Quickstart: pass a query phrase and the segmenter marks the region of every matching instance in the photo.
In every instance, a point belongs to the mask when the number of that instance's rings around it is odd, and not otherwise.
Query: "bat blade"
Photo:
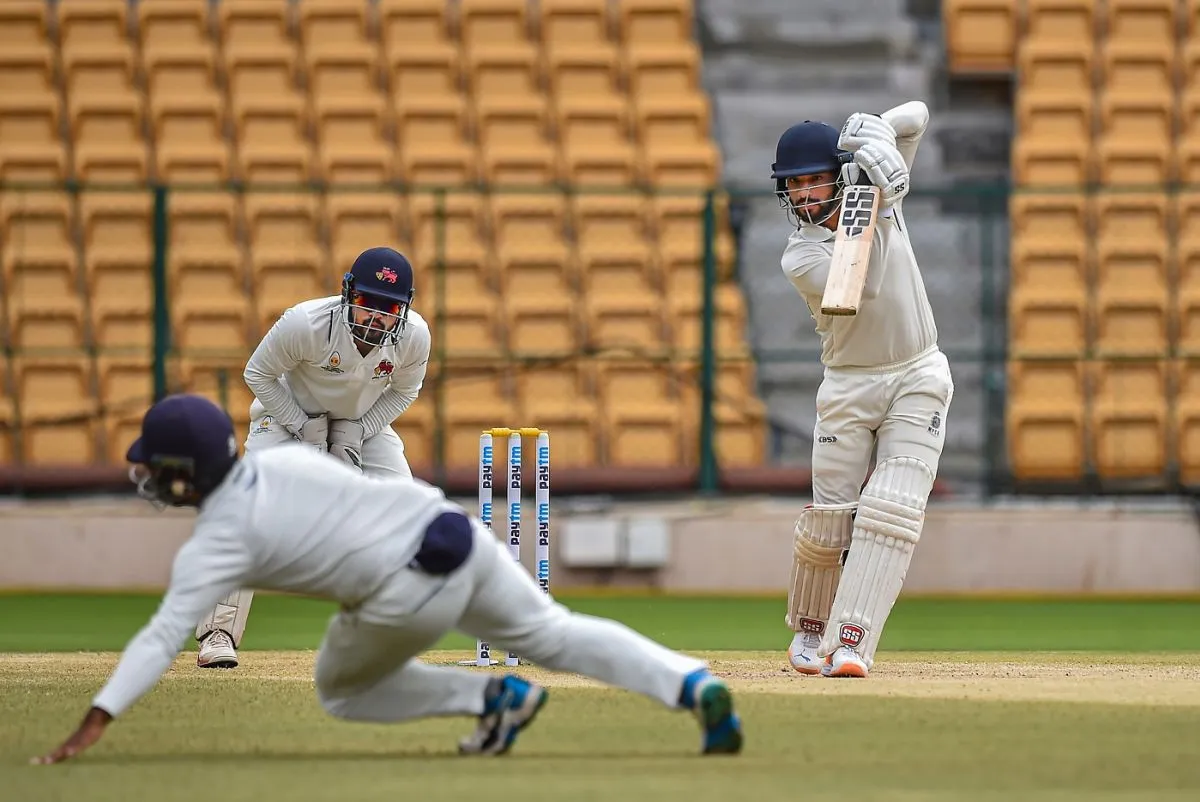
[[[848,187],[844,192],[830,270],[821,305],[822,314],[836,316],[855,316],[861,303],[879,210],[880,191],[876,186],[856,184]]]

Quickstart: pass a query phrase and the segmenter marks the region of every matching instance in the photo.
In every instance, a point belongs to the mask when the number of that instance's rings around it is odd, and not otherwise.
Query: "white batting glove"
[[[297,428],[288,427],[288,429],[298,441],[314,448],[322,452],[328,452],[328,442],[329,422],[326,414],[310,415],[307,421]]]
[[[329,453],[345,462],[361,473],[363,469],[362,452],[365,431],[363,425],[357,421],[341,419],[334,419],[331,424],[329,435]]]
[[[869,142],[881,143],[894,147],[896,143],[897,133],[888,122],[879,116],[865,113],[855,113],[848,118],[841,129],[838,142],[838,148],[854,153]]]
[[[907,195],[910,187],[909,172],[903,157],[895,147],[879,143],[869,142],[861,146],[854,154],[854,161],[865,173],[873,184],[881,189],[881,207],[889,207]]]

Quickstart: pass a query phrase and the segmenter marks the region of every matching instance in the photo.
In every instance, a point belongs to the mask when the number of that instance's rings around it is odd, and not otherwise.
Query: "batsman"
[[[938,470],[953,387],[947,358],[939,349],[934,318],[909,238],[903,208],[915,155],[930,118],[926,104],[913,100],[880,114],[852,114],[840,130],[813,120],[792,126],[779,138],[772,176],[780,203],[795,226],[781,260],[783,271],[807,305],[822,345],[823,378],[817,393],[812,462],[813,503],[803,509],[794,527],[794,552],[786,620],[794,635],[788,650],[789,662],[798,673],[836,677],[868,677],[886,621],[901,588],[923,525],[926,506]],[[826,315],[821,310],[832,268],[848,262],[844,253],[835,260],[835,247],[859,247],[837,234],[844,191],[865,180],[880,190],[873,231],[861,246],[870,250],[866,271],[860,278],[861,298],[852,315]],[[867,479],[874,451],[874,470]]]

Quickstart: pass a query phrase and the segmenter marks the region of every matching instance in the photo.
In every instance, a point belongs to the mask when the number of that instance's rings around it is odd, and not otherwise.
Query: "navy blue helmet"
[[[798,226],[800,221],[818,224],[824,222],[834,213],[842,189],[841,166],[852,157],[850,153],[838,148],[839,130],[825,123],[812,121],[805,121],[788,128],[777,142],[776,160],[773,164],[771,178],[775,180],[775,190],[781,206]],[[810,190],[831,185],[834,189],[828,200],[794,203],[788,193],[787,178],[828,173],[835,175],[832,182],[809,186]]]
[[[398,343],[403,334],[414,293],[414,277],[412,265],[404,255],[389,247],[374,247],[361,253],[343,278],[341,305],[345,322],[354,338],[371,346],[378,346],[389,340],[392,345]]]
[[[238,452],[232,421],[220,407],[202,396],[187,394],[165,396],[147,411],[142,422],[141,435],[128,449],[126,460],[131,463],[130,478],[137,484],[139,494],[151,501],[171,506],[196,506],[219,485],[238,460]]]

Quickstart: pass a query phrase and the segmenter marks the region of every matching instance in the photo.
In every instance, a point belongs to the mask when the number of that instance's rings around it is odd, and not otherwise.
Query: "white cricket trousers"
[[[389,425],[376,435],[365,440],[362,451],[364,475],[385,478],[413,478],[407,461],[402,440]],[[242,589],[229,594],[198,622],[195,634],[196,640],[201,640],[214,630],[223,630],[231,636],[236,647],[241,644],[254,594],[252,590]],[[252,421],[245,444],[246,453],[261,450],[296,441],[291,434],[267,414]]]
[[[361,721],[392,722],[431,716],[482,714],[485,688],[494,671],[428,665],[415,659],[453,628],[491,643],[494,648],[514,651],[519,657],[549,669],[574,672],[654,699],[669,707],[677,707],[685,676],[706,664],[689,656],[678,654],[616,622],[572,612],[549,599],[484,526],[473,520],[473,549],[464,565],[444,578],[407,568],[399,571],[385,587],[354,610],[342,610],[333,617],[319,651],[315,671],[316,690],[324,710],[337,717]]]
[[[858,502],[873,451],[877,446],[877,463],[899,456],[921,459],[936,477],[945,438],[946,420],[954,389],[947,359],[941,351],[935,348],[907,362],[885,369],[827,368],[816,396],[817,418],[814,433],[812,464],[813,502],[817,504],[848,504]]]

